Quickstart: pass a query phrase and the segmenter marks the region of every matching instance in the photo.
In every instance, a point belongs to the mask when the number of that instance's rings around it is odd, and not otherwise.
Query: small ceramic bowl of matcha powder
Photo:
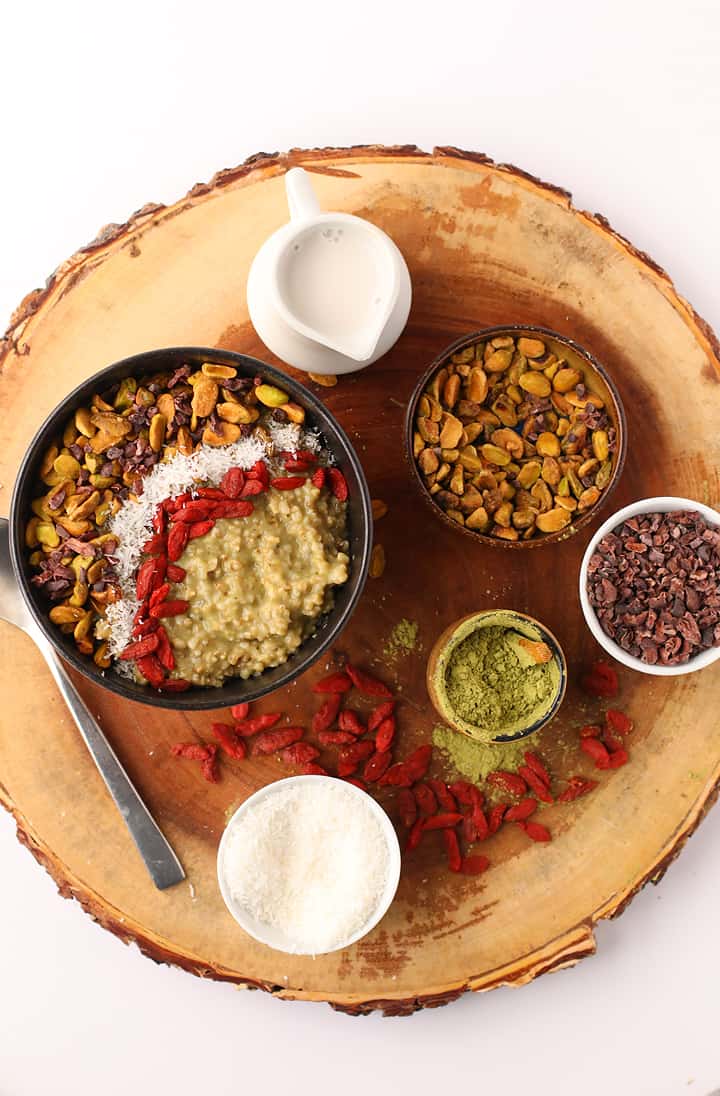
[[[524,737],[538,730],[556,714],[564,697],[567,679],[567,666],[561,647],[552,633],[532,617],[512,610],[491,610],[471,614],[450,625],[438,638],[428,659],[427,686],[432,702],[441,719],[455,730],[481,742],[505,742]]]

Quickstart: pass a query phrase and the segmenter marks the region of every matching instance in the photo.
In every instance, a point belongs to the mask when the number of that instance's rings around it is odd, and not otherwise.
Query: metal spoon
[[[9,526],[6,519],[0,517],[0,619],[18,627],[28,634],[38,647],[46,662],[108,790],[123,818],[143,860],[157,888],[162,890],[179,882],[186,877],[177,857],[150,814],[99,726],[84,703],[54,650],[34,621],[19,591],[11,564],[9,545]]]

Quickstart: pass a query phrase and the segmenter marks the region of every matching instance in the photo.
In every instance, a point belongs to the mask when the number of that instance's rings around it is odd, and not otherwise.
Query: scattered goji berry
[[[243,720],[236,721],[235,732],[244,737],[246,737],[267,730],[274,726],[282,717],[282,713],[266,713],[266,714]]]
[[[623,748],[623,741],[614,734],[608,726],[606,726],[603,733],[602,741],[611,754]]]
[[[203,761],[212,756],[211,752],[207,746],[196,743],[174,743],[171,748],[171,752],[175,756],[190,760]]]
[[[191,682],[180,678],[175,678],[165,680],[156,687],[160,690],[158,691],[169,692],[179,692],[186,691],[192,687]]]
[[[432,746],[428,744],[419,747],[406,758],[404,763],[413,782],[420,780],[425,776],[432,757]]]
[[[189,602],[181,599],[175,600],[167,600],[151,607],[149,612],[152,617],[159,619],[185,614],[189,607]]]
[[[270,730],[259,733],[253,741],[251,748],[251,756],[259,756],[274,753],[301,740],[304,733],[303,728],[297,727],[289,727],[276,730]]]
[[[428,816],[436,813],[438,809],[438,804],[435,794],[429,786],[423,783],[419,783],[413,789],[414,794],[419,811],[421,815]]]
[[[170,583],[164,583],[157,587],[150,596],[149,603],[149,609],[152,609],[156,605],[165,600],[170,591]]]
[[[312,718],[312,729],[315,734],[329,729],[335,722],[339,712],[341,703],[341,694],[330,694]]]
[[[527,793],[527,785],[522,776],[502,770],[489,773],[486,779],[488,783],[513,796],[522,797]]]
[[[235,705],[230,709],[233,719],[240,721],[246,719],[249,713],[250,706],[248,702],[243,702]]]
[[[524,755],[526,765],[542,780],[545,785],[549,788],[551,783],[551,777],[541,759],[534,752],[528,751]]]
[[[267,489],[270,479],[268,465],[260,458],[247,473],[247,477],[258,481]]]
[[[457,812],[457,804],[446,783],[443,780],[429,779],[426,782],[434,793],[442,810],[448,812]]]
[[[349,745],[356,741],[356,736],[350,732],[337,730],[339,731],[321,731],[317,733],[318,740],[323,746],[342,745]]]
[[[327,470],[327,475],[329,480],[330,488],[335,498],[342,502],[346,501],[349,493],[347,483],[344,476],[339,469],[330,466]]]
[[[418,816],[417,805],[415,798],[411,790],[407,788],[400,789],[398,797],[398,805],[402,823],[406,828],[410,828],[415,822]]]
[[[227,497],[234,499],[239,497],[245,482],[245,473],[241,468],[235,467],[228,470],[221,481],[221,486],[222,490]]]
[[[508,809],[508,804],[503,803],[499,803],[490,808],[488,819],[488,826],[490,835],[498,832],[503,822],[505,814]]]
[[[610,755],[603,743],[594,738],[588,738],[581,740],[580,747],[594,762],[597,768],[606,769],[609,767]]]
[[[207,534],[214,526],[216,522],[212,519],[208,519],[206,520],[192,523],[189,527],[188,540],[197,539]]]
[[[366,784],[361,780],[355,777],[351,776],[346,777],[342,778],[345,782],[351,784],[356,787],[363,791],[367,791]]]
[[[482,806],[482,798],[480,798],[473,807],[471,815],[476,831],[478,840],[485,840],[489,835],[489,827],[487,819]]]
[[[186,576],[186,570],[178,565],[173,563],[168,563],[166,574],[170,582],[175,583],[182,582]]]
[[[548,842],[552,840],[550,832],[545,826],[539,823],[530,821],[521,821],[516,823],[534,842]]]
[[[587,780],[580,776],[572,776],[568,782],[568,786],[558,798],[558,802],[570,802],[588,793],[598,786],[597,781]]]
[[[340,748],[338,755],[338,761],[337,768],[339,777],[351,775],[357,768],[360,763],[368,759],[375,750],[374,742],[369,741],[356,742]]]
[[[151,653],[143,656],[136,659],[136,665],[142,676],[144,676],[151,686],[158,687],[163,683],[165,676],[163,668],[161,664],[155,655]]]
[[[348,675],[341,671],[336,671],[322,678],[312,686],[312,691],[316,693],[342,694],[348,691],[352,688],[352,682]]]
[[[363,770],[363,778],[369,782],[376,782],[382,777],[389,767],[392,760],[392,755],[390,751],[376,751],[368,760]]]
[[[355,687],[364,695],[391,699],[392,695],[388,687],[378,679],[371,675],[347,663],[346,672],[350,677]]]
[[[505,821],[509,822],[518,821],[523,821],[530,817],[535,811],[538,805],[537,800],[527,796],[518,803],[511,806],[505,815]]]
[[[241,491],[240,496],[240,500],[246,500],[250,498],[255,497],[263,493],[266,489],[266,485],[258,479],[255,478],[251,479],[247,479]]]
[[[395,716],[391,715],[381,721],[376,732],[376,748],[380,751],[388,750],[394,739],[396,728]]]
[[[305,476],[289,476],[287,477],[276,477],[271,480],[271,486],[278,490],[293,490],[302,486],[306,481]]]
[[[211,507],[207,500],[199,499],[191,499],[171,515],[171,523],[182,523],[190,525],[197,522],[202,522],[206,520],[210,517]]]
[[[550,803],[554,802],[553,797],[545,783],[529,765],[519,766],[518,775],[522,777],[530,788],[535,794],[537,798],[546,803]]]
[[[490,860],[485,856],[480,854],[462,858],[460,869],[462,874],[475,876],[481,874],[489,868],[490,864]]]
[[[320,752],[317,748],[310,743],[306,742],[298,742],[282,750],[281,756],[282,760],[287,764],[299,766],[308,764],[314,761],[319,756]]]
[[[311,478],[313,485],[319,489],[321,489],[325,486],[326,478],[326,471],[324,467],[319,467],[313,474]]]
[[[148,635],[134,643],[130,643],[119,655],[119,659],[124,661],[137,659],[150,654],[158,648],[159,643],[158,634],[154,633]]]
[[[613,769],[620,768],[628,762],[629,758],[628,752],[622,747],[621,747],[611,753],[608,762],[608,768]]]
[[[404,762],[400,762],[391,766],[386,772],[379,782],[383,786],[387,785],[392,786],[410,788],[415,781],[415,779],[412,772]]]
[[[616,696],[619,690],[619,685],[617,673],[610,665],[600,660],[592,664],[589,673],[582,678],[581,683],[583,690],[591,696],[610,698]]]
[[[462,816],[462,832],[464,840],[469,844],[475,843],[478,839],[478,832],[472,813]]]
[[[246,757],[247,749],[245,744],[237,735],[230,725],[217,722],[211,723],[211,732],[218,741],[225,752],[230,757],[241,760]]]
[[[182,555],[188,542],[189,530],[187,526],[183,524],[178,524],[171,527],[167,540],[167,549],[168,559],[172,562],[177,561]]]
[[[314,762],[312,762],[303,767],[303,775],[314,775],[329,776],[330,774],[321,766]]]
[[[458,839],[454,829],[447,828],[442,830],[448,861],[449,869],[454,872],[460,872],[462,861]]]
[[[395,706],[395,700],[388,700],[378,705],[373,709],[368,718],[368,732],[371,733],[377,729],[382,722],[392,714]]]
[[[284,462],[284,468],[287,472],[294,473],[300,473],[309,471],[312,466],[310,462],[303,460],[293,459],[289,459]]]
[[[213,745],[208,745],[207,749],[211,751],[211,756],[201,762],[201,770],[202,774],[207,781],[213,783],[219,782],[219,771],[217,763],[217,748]]]
[[[338,726],[340,730],[349,732],[356,736],[361,736],[366,732],[366,728],[360,719],[358,713],[351,709],[346,709],[340,712],[338,719]]]
[[[165,669],[170,673],[175,667],[175,659],[169,639],[165,630],[162,625],[158,625],[156,633],[158,640],[157,657]]]
[[[581,738],[599,737],[601,733],[601,727],[597,725],[586,725],[581,728],[579,733]]]
[[[424,830],[424,822],[422,818],[418,818],[412,825],[405,846],[405,851],[410,852],[417,848],[422,839]]]
[[[458,812],[443,812],[424,819],[423,828],[427,830],[445,829],[449,827],[454,827],[463,821],[463,815]]]
[[[451,784],[449,790],[458,802],[466,806],[472,807],[476,803],[475,795],[476,789],[475,785],[463,780],[459,780]]]
[[[627,735],[633,730],[633,721],[623,712],[616,709],[608,709],[605,714],[607,723],[613,730],[622,735]]]

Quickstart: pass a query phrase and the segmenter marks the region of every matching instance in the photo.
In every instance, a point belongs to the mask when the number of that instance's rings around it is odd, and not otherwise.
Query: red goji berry
[[[518,803],[511,806],[505,815],[505,821],[509,822],[526,820],[536,811],[538,804],[536,799],[527,796]]]
[[[175,667],[175,657],[169,639],[165,630],[160,624],[155,633],[158,637],[157,657],[165,669],[170,673]]]
[[[347,483],[344,476],[339,469],[330,466],[327,470],[327,475],[329,480],[330,488],[335,498],[342,502],[346,501],[349,493]]]
[[[360,763],[368,759],[375,750],[374,743],[370,741],[363,741],[359,742],[355,741],[356,742],[340,748],[338,755],[338,761],[337,768],[339,776],[344,776],[351,775],[357,768]]]
[[[311,470],[312,466],[310,462],[296,459],[289,459],[284,462],[284,470],[291,473],[302,473]]]
[[[554,802],[553,797],[545,783],[529,765],[524,766],[520,766],[518,770],[518,775],[522,777],[538,799],[546,803],[550,803]]]
[[[139,671],[153,687],[158,687],[164,681],[165,675],[163,668],[161,664],[154,654],[148,654],[136,659],[136,665]]]
[[[152,609],[156,605],[165,600],[170,591],[170,583],[164,583],[157,587],[150,596],[149,603],[149,609]]]
[[[527,784],[521,775],[501,770],[489,773],[486,779],[488,783],[513,796],[522,797],[527,793]]]
[[[211,508],[208,501],[200,499],[191,499],[171,515],[171,523],[178,523],[191,524],[199,522],[203,522],[210,517]]]
[[[168,563],[166,574],[170,582],[175,583],[182,582],[186,576],[186,570],[174,563]]]
[[[305,765],[315,761],[321,752],[310,743],[304,742],[298,742],[282,750],[281,757],[285,763],[298,766]]]
[[[444,781],[429,778],[426,782],[434,793],[442,810],[448,812],[457,812],[457,804],[447,785]]]
[[[271,486],[278,490],[293,490],[302,486],[306,481],[305,476],[289,476],[287,477],[276,477],[271,480]]]
[[[389,749],[394,739],[396,730],[396,724],[394,716],[390,715],[380,723],[377,729],[375,738],[376,744],[376,748],[380,751],[384,751]]]
[[[233,719],[240,721],[246,719],[249,713],[250,706],[248,702],[242,702],[235,705],[230,709]]]
[[[389,767],[392,760],[392,756],[390,751],[376,751],[368,760],[363,770],[363,778],[368,782],[376,782],[382,777]]]
[[[301,727],[289,727],[276,730],[263,731],[252,741],[251,752],[252,756],[260,756],[274,753],[299,741],[303,738],[304,731]]]
[[[341,694],[330,694],[312,718],[312,729],[315,734],[329,729],[335,722],[339,712],[341,703]]]
[[[583,690],[590,695],[600,697],[614,697],[619,692],[619,685],[617,673],[610,665],[603,661],[596,661],[591,667],[590,672],[582,678],[581,683]]]
[[[356,736],[350,732],[337,730],[339,731],[321,731],[317,733],[318,740],[323,746],[344,745],[348,745],[356,742]]]
[[[312,687],[312,691],[316,693],[342,694],[348,691],[352,688],[352,682],[348,675],[340,670],[327,675],[316,682]]]
[[[475,794],[477,790],[475,785],[463,780],[459,780],[451,784],[449,789],[457,801],[466,806],[473,807],[476,801]]]
[[[260,458],[247,473],[247,477],[259,481],[266,489],[269,485],[269,481],[270,479],[268,465]]]
[[[173,562],[177,561],[182,555],[188,542],[189,530],[187,526],[183,524],[179,524],[171,527],[167,540],[167,549],[168,559]]]
[[[608,762],[608,768],[613,769],[620,768],[628,762],[629,758],[628,752],[624,748],[620,747],[620,748],[611,753]]]
[[[149,611],[151,616],[157,619],[172,617],[186,613],[189,607],[189,602],[180,598],[175,600],[168,600],[151,607]]]
[[[148,618],[148,619],[140,621],[135,625],[132,631],[132,635],[139,638],[147,635],[157,630],[159,626],[158,621],[152,618]],[[145,607],[147,610],[147,605]]]
[[[378,679],[371,675],[347,663],[346,670],[357,690],[367,696],[391,699],[392,695],[388,687]]]
[[[500,828],[503,822],[505,814],[508,809],[508,804],[503,803],[499,803],[491,807],[488,818],[488,826],[490,835],[496,833]]]
[[[237,466],[228,470],[223,477],[221,481],[221,489],[228,498],[234,499],[239,497],[245,482],[245,474],[243,470]]]
[[[137,659],[150,654],[158,648],[159,643],[158,634],[154,633],[148,635],[134,643],[130,643],[119,655],[119,659],[124,661]]]
[[[340,730],[349,732],[356,736],[361,736],[366,732],[366,728],[360,719],[358,713],[351,709],[345,709],[339,713],[338,722],[338,726]]]
[[[164,533],[167,522],[167,516],[165,512],[161,507],[157,507],[152,519],[151,523],[153,530],[157,533]]]
[[[213,783],[219,782],[219,773],[216,756],[217,748],[213,745],[208,745],[208,750],[212,751],[211,756],[201,762],[201,770],[202,774],[207,781]]]
[[[428,785],[421,783],[412,788],[420,814],[426,816],[432,815],[436,813],[438,809],[438,804],[434,793]]]
[[[404,763],[413,781],[414,782],[422,779],[425,775],[429,766],[432,756],[432,745],[425,745],[418,748],[406,758]]]
[[[324,467],[319,467],[313,474],[311,478],[312,484],[319,489],[321,489],[325,486],[326,480],[326,471]]]
[[[155,555],[165,551],[165,539],[164,535],[160,533],[156,533],[143,545],[142,552],[147,555]]]
[[[574,776],[569,779],[568,786],[562,794],[558,798],[558,802],[570,802],[588,793],[599,785],[597,781],[587,780],[580,776]]]
[[[255,497],[263,493],[267,488],[264,483],[257,479],[247,479],[241,491],[240,496],[240,500],[246,500],[250,498]]]
[[[489,835],[489,825],[482,806],[482,795],[478,792],[479,797],[473,807],[471,817],[476,830],[478,840],[485,840]]]
[[[469,844],[472,844],[478,840],[478,832],[472,813],[462,816],[462,832],[464,840]]]
[[[603,743],[611,754],[623,748],[623,744],[622,740],[612,733],[610,729],[606,725],[602,739]]]
[[[586,725],[581,728],[579,733],[581,738],[598,737],[601,733],[601,728],[597,725]]]
[[[355,777],[351,776],[343,777],[344,782],[351,784],[356,787],[363,791],[367,791],[366,784],[361,780]]]
[[[405,852],[411,852],[418,847],[422,839],[424,831],[424,823],[423,819],[419,818],[412,824],[406,843],[405,848]]]
[[[404,762],[400,762],[391,766],[380,780],[379,783],[384,786],[392,786],[409,788],[415,782],[415,778],[412,772]]]
[[[606,769],[609,767],[610,755],[603,743],[594,738],[587,738],[580,741],[581,748],[594,762],[597,768]]]
[[[373,709],[368,718],[368,732],[371,733],[377,729],[382,722],[392,714],[395,706],[395,700],[388,700],[378,705]]]
[[[320,775],[326,777],[330,775],[327,770],[315,762],[311,762],[303,768],[303,775]]]
[[[209,499],[214,501],[225,500],[226,496],[223,490],[211,487],[201,487],[196,489],[195,493],[198,498]]]
[[[442,830],[448,861],[449,869],[454,872],[460,872],[462,861],[457,835],[453,829],[447,828]]]
[[[243,737],[247,737],[254,734],[267,730],[274,726],[282,717],[282,713],[268,713],[253,718],[237,721],[235,727],[235,731]]]
[[[137,572],[136,579],[136,595],[139,601],[143,601],[148,598],[155,585],[154,580],[158,572],[158,567],[157,560],[153,558],[142,563]]]
[[[402,824],[409,829],[415,822],[418,815],[417,804],[414,796],[411,790],[407,788],[400,789],[398,797],[398,805],[400,812]]]
[[[524,759],[527,766],[542,780],[545,785],[549,788],[551,783],[551,777],[541,759],[531,751],[527,751],[524,755]]]
[[[480,854],[463,858],[461,862],[460,870],[462,874],[475,876],[481,874],[489,868],[490,864],[490,859]]]
[[[239,738],[230,725],[215,722],[211,724],[211,732],[218,741],[223,749],[230,757],[241,760],[246,757],[247,749],[245,743]]]
[[[607,723],[613,730],[622,735],[627,735],[633,730],[633,721],[623,712],[616,709],[608,709],[605,714]]]
[[[212,519],[208,519],[206,520],[192,523],[189,527],[188,540],[198,539],[199,538],[206,535],[214,526],[216,522]]]
[[[215,504],[213,511],[213,518],[245,518],[251,515],[254,511],[254,505],[249,501],[241,499],[237,500],[226,500]]]
[[[172,498],[165,499],[162,505],[163,510],[170,514],[181,508],[186,502],[190,501],[192,497],[191,493],[186,491]]]
[[[179,692],[186,691],[192,687],[191,682],[181,678],[175,678],[171,679],[167,679],[157,686],[159,691],[168,692]]]
[[[548,842],[552,840],[550,831],[542,823],[521,821],[516,823],[534,842]]]
[[[443,812],[424,819],[423,826],[424,830],[433,830],[451,828],[456,826],[463,821],[463,815],[458,812]]]
[[[171,753],[175,756],[190,760],[203,761],[208,759],[212,754],[207,746],[196,743],[177,743],[171,746]]]

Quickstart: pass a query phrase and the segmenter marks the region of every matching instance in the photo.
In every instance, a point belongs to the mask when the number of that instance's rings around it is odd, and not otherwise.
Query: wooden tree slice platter
[[[595,525],[569,541],[525,554],[486,548],[444,527],[415,495],[403,454],[402,411],[418,375],[444,346],[464,332],[493,324],[536,323],[573,337],[605,363],[620,388],[629,420],[629,458],[612,507],[649,495],[674,493],[718,504],[720,368],[718,341],[657,266],[612,230],[603,218],[573,209],[569,194],[486,158],[456,149],[365,148],[260,156],[197,187],[172,207],[146,206],[123,225],[110,225],[20,305],[5,342],[0,387],[2,512],[7,513],[14,472],[35,430],[57,401],[86,376],[119,358],[154,347],[191,344],[226,347],[273,361],[247,320],[245,285],[250,262],[263,240],[287,219],[282,175],[297,163],[313,171],[321,206],[366,216],[394,237],[410,267],[415,295],[408,328],[392,352],[374,366],[321,393],[355,441],[374,495],[391,507],[376,531],[389,560],[383,578],[372,580],[337,650],[380,672],[402,689],[400,756],[429,737],[434,721],[424,687],[424,660],[439,630],[469,610],[506,606],[532,613],[555,631],[568,656],[571,684],[561,715],[541,734],[538,748],[561,772],[585,771],[575,729],[586,713],[574,682],[597,651],[582,619],[576,592],[579,560]],[[161,894],[153,887],[33,644],[11,626],[0,624],[0,800],[15,814],[20,838],[53,875],[63,895],[75,897],[100,924],[153,957],[201,975],[259,987],[279,996],[327,1001],[347,1011],[401,1013],[566,966],[594,950],[593,924],[620,912],[643,884],[662,873],[715,799],[720,772],[720,665],[693,676],[662,679],[623,672],[621,704],[636,720],[630,765],[607,776],[591,797],[545,812],[555,838],[550,846],[532,845],[510,826],[491,842],[492,870],[478,880],[448,874],[439,842],[429,841],[405,865],[397,900],[377,931],[348,951],[312,960],[274,953],[248,939],[225,911],[215,880],[215,851],[226,818],[252,790],[283,773],[275,759],[225,765],[219,786],[203,783],[195,768],[170,758],[169,743],[209,734],[210,713],[187,716],[127,703],[80,680],[78,685],[183,862],[189,880]],[[400,618],[417,620],[422,648],[388,662],[381,652]],[[265,704],[306,718],[314,707],[306,678]]]

